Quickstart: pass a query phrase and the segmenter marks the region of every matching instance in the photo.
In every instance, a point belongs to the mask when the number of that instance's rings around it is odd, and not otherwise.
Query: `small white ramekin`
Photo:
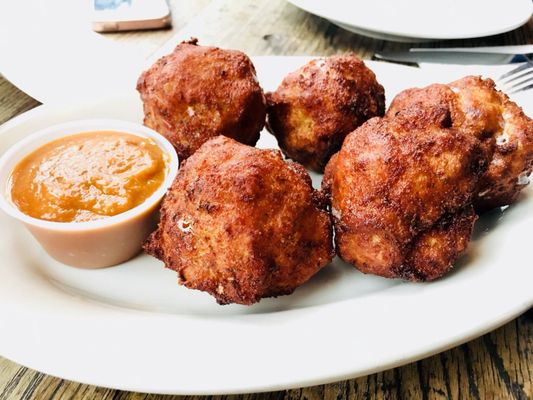
[[[142,125],[130,122],[110,119],[90,119],[73,121],[49,127],[31,134],[8,149],[0,159],[0,208],[9,215],[24,224],[47,252],[51,256],[62,263],[83,268],[98,268],[119,264],[135,256],[140,250],[143,242],[156,226],[158,217],[159,203],[176,176],[179,166],[178,157],[173,146],[162,135]],[[47,143],[69,135],[100,130],[117,131],[152,139],[163,151],[168,156],[166,176],[161,186],[141,204],[120,214],[89,222],[51,222],[31,217],[21,212],[11,200],[10,186],[10,177],[15,166],[28,154]]]

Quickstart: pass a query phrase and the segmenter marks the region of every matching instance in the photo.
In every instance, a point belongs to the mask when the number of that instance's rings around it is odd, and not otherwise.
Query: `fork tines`
[[[512,70],[504,74],[497,79],[497,84],[500,89],[508,94],[511,94],[531,89],[533,88],[533,61],[529,60],[527,62]]]

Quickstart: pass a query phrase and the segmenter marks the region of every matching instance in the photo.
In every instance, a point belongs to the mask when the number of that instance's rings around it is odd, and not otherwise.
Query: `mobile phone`
[[[170,10],[166,0],[92,0],[92,27],[95,32],[107,32],[131,30],[156,29],[168,27],[171,25]]]

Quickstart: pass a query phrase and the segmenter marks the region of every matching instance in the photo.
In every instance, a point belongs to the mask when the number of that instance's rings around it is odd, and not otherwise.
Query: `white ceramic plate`
[[[363,1],[339,0],[287,0],[292,4],[311,13],[330,20],[350,30],[369,36],[390,40],[407,41],[413,41],[417,39],[457,39],[479,37],[497,34],[509,31],[522,25],[528,21],[533,11],[533,6],[530,0],[513,0],[505,2],[497,0],[452,0],[439,2],[424,0],[385,0]]]
[[[125,90],[138,75],[138,70],[147,55],[142,43],[128,42],[116,42],[105,36],[92,31],[90,19],[92,1],[52,0],[25,0],[23,1],[0,1],[0,48],[2,52],[0,59],[0,73],[16,86],[42,103],[58,103],[75,102],[80,96],[102,98],[117,90]]]
[[[220,306],[207,294],[178,286],[176,274],[151,257],[142,255],[117,267],[99,270],[80,270],[62,265],[50,259],[23,228],[3,214],[0,218],[0,354],[19,363],[62,378],[103,386],[134,391],[185,394],[237,393],[273,390],[319,384],[371,373],[422,358],[476,337],[514,318],[533,304],[530,239],[533,228],[533,191],[528,187],[519,203],[502,212],[496,211],[480,219],[467,255],[459,260],[454,271],[443,279],[432,283],[409,283],[364,275],[337,260],[290,296],[263,300],[255,306]],[[119,118],[139,122],[142,118],[141,104],[134,92],[101,99],[58,106],[41,106],[6,123],[0,130],[0,154],[12,143],[45,126],[79,118]],[[392,64],[367,62],[386,89],[389,99],[402,88],[442,80],[434,74]],[[260,81],[267,90],[275,88],[285,74],[306,62],[307,58],[266,58],[254,58]],[[260,147],[276,147],[273,138],[265,132],[260,141]],[[533,109],[530,96],[520,99],[529,114]],[[314,183],[319,184],[320,176],[314,175]]]

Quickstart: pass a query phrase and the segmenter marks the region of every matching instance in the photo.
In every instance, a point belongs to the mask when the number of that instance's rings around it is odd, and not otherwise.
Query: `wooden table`
[[[432,357],[398,368],[356,379],[320,386],[270,393],[234,396],[235,399],[341,399],[345,398],[378,399],[412,398],[417,399],[525,399],[533,397],[533,309],[497,330],[470,342]],[[184,39],[195,35],[204,44],[239,49],[251,55],[326,55],[348,51],[353,51],[368,59],[377,50],[406,48],[410,45],[375,40],[349,33],[324,20],[306,13],[281,0],[232,1],[228,0],[194,0],[186,1],[172,0],[174,29],[163,31],[108,34],[111,39],[138,43],[141,50],[148,56],[174,35]],[[173,397],[123,392],[71,382],[48,376],[0,358],[0,399],[167,399]],[[22,92],[0,77],[0,124],[40,104]],[[529,24],[510,33],[476,40],[437,42],[435,46],[522,44],[533,44],[533,19]],[[193,396],[189,398],[199,399],[204,397]]]

